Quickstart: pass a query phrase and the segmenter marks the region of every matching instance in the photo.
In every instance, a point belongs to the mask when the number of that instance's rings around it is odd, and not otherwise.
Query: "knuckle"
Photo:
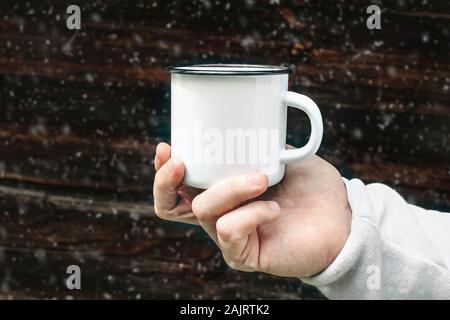
[[[233,230],[232,229],[228,224],[223,222],[223,220],[219,219],[216,224],[216,228],[217,234],[223,241],[227,241],[226,242],[231,240],[233,234]]]
[[[244,263],[248,269],[253,270],[258,270],[258,262],[255,260],[247,260],[249,261],[245,261],[245,263]]]
[[[239,260],[224,254],[223,256],[224,258],[225,263],[231,268],[235,270],[242,270],[243,268],[242,261]]]
[[[201,196],[198,196],[194,198],[191,204],[192,210],[194,214],[197,218],[201,220],[205,218],[206,218],[207,213],[203,204],[203,202]]]
[[[233,269],[238,270],[240,269],[240,264],[233,260],[225,260],[228,266]]]
[[[154,211],[157,216],[162,219],[167,220],[167,216],[166,212],[160,209],[156,202],[155,201],[154,207]]]
[[[227,258],[229,259],[225,259],[226,264],[231,268],[235,270],[247,272],[253,271],[257,270],[257,265],[256,263],[244,261],[241,259],[235,258],[237,259],[231,258]]]

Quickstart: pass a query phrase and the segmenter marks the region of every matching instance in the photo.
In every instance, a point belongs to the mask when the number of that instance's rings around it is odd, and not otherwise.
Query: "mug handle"
[[[314,155],[317,151],[321,143],[323,134],[323,126],[321,113],[316,103],[310,98],[304,95],[288,91],[283,95],[282,101],[285,107],[292,106],[305,112],[309,117],[311,125],[311,133],[310,138],[307,144],[301,148],[288,150],[285,149],[281,151],[280,158],[281,163],[288,164],[300,161]]]

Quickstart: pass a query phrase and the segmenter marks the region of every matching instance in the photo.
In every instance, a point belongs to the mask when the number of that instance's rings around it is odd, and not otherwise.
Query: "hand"
[[[200,224],[221,249],[224,259],[230,267],[244,271],[260,271],[280,276],[297,277],[306,277],[319,273],[329,266],[342,249],[350,233],[351,213],[344,184],[338,171],[330,164],[317,156],[312,157],[296,164],[286,166],[285,178],[278,184],[268,189],[268,179],[264,174],[256,172],[223,180],[205,191],[180,185],[184,175],[184,166],[181,160],[170,156],[170,146],[161,143],[157,149],[155,160],[156,173],[154,188],[155,211],[157,215],[164,219]]]

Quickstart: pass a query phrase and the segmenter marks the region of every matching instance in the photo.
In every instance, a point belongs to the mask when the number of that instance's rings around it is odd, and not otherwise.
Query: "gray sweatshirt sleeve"
[[[302,280],[319,288],[324,295],[332,299],[450,299],[450,214],[428,210],[409,204],[394,190],[383,184],[374,184],[364,185],[359,179],[345,180],[349,203],[352,210],[352,219],[350,235],[342,251],[329,267],[319,274]]]

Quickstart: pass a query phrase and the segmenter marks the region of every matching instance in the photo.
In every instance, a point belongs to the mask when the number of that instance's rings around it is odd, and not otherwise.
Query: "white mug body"
[[[185,164],[185,175],[183,183],[190,186],[201,188],[207,188],[225,178],[250,172],[261,171],[267,175],[270,186],[278,183],[284,176],[285,164],[280,162],[281,151],[285,148],[286,136],[287,108],[283,107],[282,96],[288,89],[288,74],[254,75],[205,75],[173,73],[171,77],[171,135],[172,155],[180,158]]]

